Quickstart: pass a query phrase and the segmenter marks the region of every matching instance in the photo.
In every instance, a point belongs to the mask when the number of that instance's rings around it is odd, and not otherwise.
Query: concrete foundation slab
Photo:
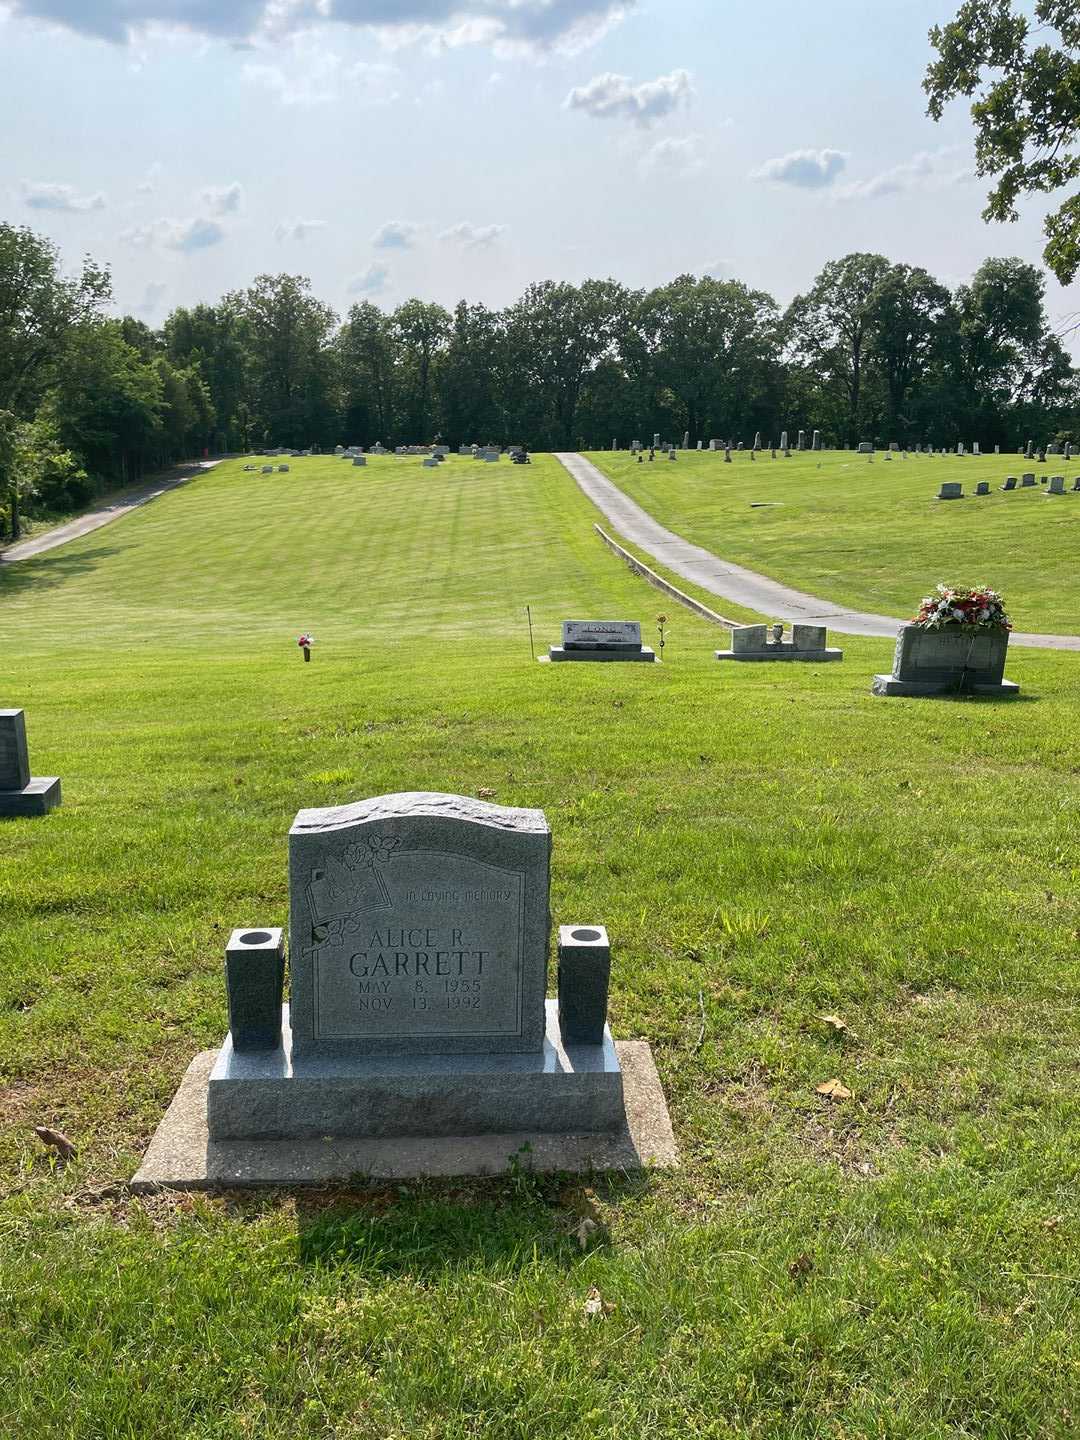
[[[971,684],[958,689],[956,682],[898,680],[890,674],[878,674],[873,677],[871,690],[874,695],[925,697],[940,697],[960,694],[996,698],[1011,698],[1019,693],[1020,687],[1016,682],[1003,681],[999,684]]]
[[[235,1187],[288,1187],[368,1180],[373,1184],[426,1177],[503,1175],[512,1165],[540,1172],[581,1173],[677,1166],[678,1156],[667,1108],[648,1043],[641,1041],[616,1041],[615,1048],[623,1078],[624,1114],[618,1130],[588,1134],[509,1132],[482,1136],[284,1140],[210,1140],[207,1122],[207,1086],[219,1052],[205,1051],[194,1058],[129,1187],[137,1194],[165,1189],[202,1190]]]
[[[282,1045],[275,1050],[236,1052],[227,1037],[208,1081],[207,1112],[210,1137],[216,1140],[352,1138],[381,1138],[514,1132],[612,1131],[620,1125],[623,1113],[622,1078],[615,1047],[606,1028],[602,1045],[566,1045],[562,1041],[557,1000],[546,1001],[546,1031],[541,1049],[533,1052],[346,1056],[296,1054],[287,1006],[282,1007]]]
[[[780,661],[838,661],[843,659],[843,650],[830,647],[818,650],[802,649],[786,642],[758,651],[719,650],[714,653],[717,660],[728,660],[757,662]]]
[[[18,790],[10,791],[0,791],[0,817],[39,816],[46,814],[61,804],[61,783],[58,777],[31,778],[28,785]]]
[[[620,649],[600,649],[578,650],[567,649],[561,646],[551,646],[548,658],[552,662],[654,662],[657,658],[654,651],[645,645],[640,650]]]

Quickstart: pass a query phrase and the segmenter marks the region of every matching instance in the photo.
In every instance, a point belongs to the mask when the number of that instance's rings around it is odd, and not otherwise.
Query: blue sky
[[[85,251],[113,265],[117,305],[157,324],[172,306],[210,300],[266,271],[301,272],[339,312],[363,297],[388,308],[412,294],[450,304],[462,296],[499,307],[533,281],[611,275],[633,286],[653,285],[684,271],[737,277],[787,302],[830,259],[860,248],[926,267],[950,286],[963,282],[989,253],[1040,260],[1042,207],[1030,204],[1016,226],[986,226],[979,218],[986,186],[973,177],[970,120],[960,104],[937,126],[927,118],[920,83],[929,55],[927,29],[955,13],[954,1],[759,0],[753,5],[717,0],[100,0],[0,0],[0,216],[50,234],[71,264]],[[1048,311],[1062,321],[1080,302],[1048,277]]]

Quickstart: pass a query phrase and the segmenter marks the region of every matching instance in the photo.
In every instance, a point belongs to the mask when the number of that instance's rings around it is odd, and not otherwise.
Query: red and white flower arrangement
[[[304,632],[298,639],[297,644],[301,648],[305,661],[310,661],[311,655],[311,648],[315,642],[314,637]]]
[[[926,629],[960,626],[968,628],[1011,630],[1012,626],[1004,607],[1003,596],[985,586],[967,587],[937,584],[934,594],[923,598],[919,611],[912,623]]]

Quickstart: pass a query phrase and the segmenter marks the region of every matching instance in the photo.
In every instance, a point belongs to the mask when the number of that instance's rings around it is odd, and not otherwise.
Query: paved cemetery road
[[[584,493],[623,536],[652,555],[669,570],[713,594],[777,620],[823,625],[840,633],[895,639],[901,619],[853,610],[791,588],[762,575],[722,559],[663,527],[583,456],[569,452],[556,455]],[[1011,644],[1080,651],[1080,636],[1012,633]]]
[[[219,461],[203,461],[173,468],[156,476],[150,481],[127,489],[75,519],[52,529],[38,537],[25,540],[0,551],[0,564],[12,563],[37,556],[94,531],[186,482],[193,476],[213,468]]]

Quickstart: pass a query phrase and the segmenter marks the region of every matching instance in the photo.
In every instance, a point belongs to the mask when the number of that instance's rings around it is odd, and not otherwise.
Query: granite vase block
[[[422,792],[377,797],[351,805],[298,812],[289,837],[291,987],[293,1042],[297,1055],[352,1056],[535,1052],[542,1047],[550,920],[548,907],[551,834],[542,811],[504,807],[459,796]]]
[[[281,1020],[285,962],[283,930],[279,928],[247,928],[233,930],[226,948],[226,981],[231,1043],[236,1052],[274,1050],[281,1045]]]
[[[558,1017],[564,1043],[602,1045],[605,1036],[611,959],[609,942],[605,926],[560,926],[558,934]]]
[[[282,1017],[283,1044],[279,1050],[238,1054],[228,1039],[219,1053],[209,1080],[207,1111],[210,1137],[215,1140],[389,1137],[614,1131],[624,1122],[622,1072],[611,1036],[606,1030],[601,1044],[575,1045],[560,1033],[557,1002],[549,1000],[540,1012],[545,1023],[539,1049],[529,1053],[377,1056],[364,1059],[298,1055],[287,1006]]]
[[[987,696],[1008,697],[1018,694],[1019,686],[1003,678],[1009,635],[1008,630],[988,629],[958,625],[929,630],[910,623],[899,629],[892,675],[875,675],[871,692],[880,695],[932,696],[965,693]]]

